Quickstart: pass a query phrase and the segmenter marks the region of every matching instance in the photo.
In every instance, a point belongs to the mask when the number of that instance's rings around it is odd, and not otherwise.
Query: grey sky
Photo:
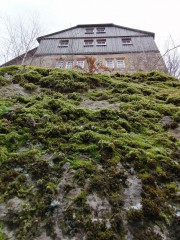
[[[180,1],[178,0],[127,0],[90,0],[86,1],[80,0],[1,0],[0,16],[7,15],[17,15],[24,16],[34,11],[39,14],[44,30],[44,34],[50,33],[74,26],[78,24],[95,23],[113,23],[119,25],[148,31],[155,32],[155,40],[162,53],[164,43],[168,36],[171,34],[176,44],[180,44],[180,33],[179,29],[180,19]]]

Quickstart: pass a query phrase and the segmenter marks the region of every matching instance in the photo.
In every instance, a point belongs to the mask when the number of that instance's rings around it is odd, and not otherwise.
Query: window
[[[97,27],[96,30],[97,32],[95,33],[105,33],[105,27]]]
[[[125,68],[125,63],[124,59],[117,59],[117,68]]]
[[[76,65],[82,68],[84,68],[84,60],[77,60],[77,64]]]
[[[64,61],[57,61],[56,64],[56,68],[63,68],[64,64]]]
[[[106,39],[98,39],[96,45],[99,46],[106,46]]]
[[[59,47],[68,47],[69,40],[60,40],[59,43]]]
[[[90,40],[84,40],[84,46],[93,46],[93,40],[89,39]]]
[[[125,45],[132,45],[132,43],[131,38],[123,38],[122,40],[122,44]]]
[[[94,32],[94,28],[86,28],[85,31],[86,34],[93,34]]]
[[[114,68],[114,60],[112,60],[108,59],[110,60],[106,60],[106,67],[109,68]]]
[[[66,63],[66,67],[67,69],[71,69],[73,66],[73,61],[67,61]]]

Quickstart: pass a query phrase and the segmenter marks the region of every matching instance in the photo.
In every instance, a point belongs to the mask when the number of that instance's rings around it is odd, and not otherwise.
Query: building
[[[115,72],[130,73],[142,71],[145,72],[156,70],[163,72],[167,72],[166,67],[154,40],[155,34],[150,32],[120,26],[113,24],[86,24],[84,25],[80,25],[47,35],[38,38],[39,45],[35,51],[34,55],[27,58],[25,63],[39,66],[55,68],[76,68],[88,72],[93,66],[95,72]],[[17,65],[19,60],[15,59],[10,61],[11,65],[14,60]]]

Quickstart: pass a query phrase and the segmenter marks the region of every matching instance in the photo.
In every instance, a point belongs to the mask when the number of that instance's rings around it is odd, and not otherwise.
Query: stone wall
[[[65,65],[66,61],[73,61],[73,68],[76,68],[86,72],[89,72],[90,65],[89,65],[87,60],[90,58],[94,58],[95,60],[95,64],[96,68],[95,72],[116,72],[129,73],[140,72],[140,71],[144,72],[148,72],[154,70],[167,73],[167,69],[163,60],[160,54],[160,53],[153,52],[149,52],[147,53],[134,53],[118,54],[96,55],[54,55],[38,56],[34,56],[33,60],[32,61],[32,65],[46,67],[55,68],[56,66],[57,61],[64,61],[64,65],[63,68],[65,68]],[[124,60],[125,64],[125,68],[118,68],[116,62],[117,58],[118,59]],[[106,60],[114,60],[114,68],[107,68],[106,65]],[[77,60],[84,60],[85,62],[84,68],[82,70],[80,67],[76,66]],[[29,61],[28,59],[27,64]]]
[[[73,61],[73,68],[81,70],[85,72],[91,72],[91,67],[87,60],[91,58],[95,60],[95,67],[97,68],[92,71],[95,72],[112,73],[117,72],[126,73],[143,72],[147,72],[155,70],[162,72],[168,73],[167,69],[163,60],[160,53],[154,52],[149,52],[147,53],[137,53],[115,54],[93,55],[54,55],[38,56],[34,55],[33,57],[30,55],[26,57],[25,64],[27,65],[31,65],[45,67],[55,68],[57,61],[64,61],[64,69],[66,61]],[[117,61],[115,61],[119,59],[124,60],[125,64],[125,68],[117,68]],[[106,68],[106,60],[114,60],[114,68]],[[85,64],[83,69],[76,65],[77,60],[84,60]],[[17,59],[8,65],[16,65],[21,64],[21,59]]]

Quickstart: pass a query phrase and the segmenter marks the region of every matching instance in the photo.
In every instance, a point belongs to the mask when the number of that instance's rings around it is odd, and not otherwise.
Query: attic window
[[[99,46],[106,46],[106,39],[98,39],[96,45]]]
[[[122,44],[125,45],[132,45],[132,43],[131,38],[123,38],[122,40]]]
[[[89,39],[90,40],[84,40],[84,46],[90,47],[88,46],[93,46],[93,40]]]
[[[86,29],[85,33],[88,34],[93,34],[94,32],[94,28],[86,28],[85,31]]]
[[[105,27],[98,27],[96,28],[97,32],[98,33],[105,33]]]
[[[59,47],[68,47],[69,41],[70,40],[60,40],[59,43]]]

